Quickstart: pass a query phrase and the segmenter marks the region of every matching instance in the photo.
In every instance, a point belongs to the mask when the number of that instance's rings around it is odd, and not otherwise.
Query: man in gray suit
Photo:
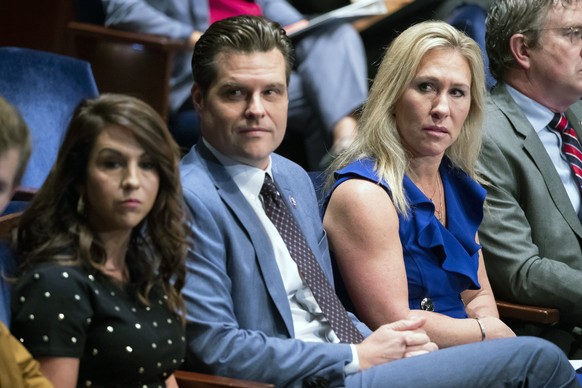
[[[279,386],[411,387],[416,386],[446,387],[465,386],[577,386],[573,370],[561,351],[547,341],[533,338],[516,338],[479,343],[437,351],[422,328],[425,319],[413,317],[382,326],[373,333],[340,306],[331,312],[325,299],[318,298],[321,283],[308,286],[308,272],[300,273],[295,246],[279,228],[279,222],[266,213],[273,196],[264,197],[263,187],[275,183],[280,210],[288,213],[297,225],[296,242],[305,239],[304,254],[311,254],[315,266],[323,271],[324,281],[332,278],[331,264],[313,187],[307,174],[297,165],[273,153],[284,136],[288,102],[287,87],[292,66],[290,43],[279,25],[259,17],[242,16],[214,23],[197,43],[193,58],[193,73],[196,84],[192,92],[194,104],[201,117],[202,139],[183,159],[181,169],[185,200],[192,213],[193,244],[187,263],[187,282],[183,290],[187,309],[187,359],[184,368],[245,379],[269,382]],[[365,340],[345,341],[342,330],[332,329],[339,316],[346,317],[344,323]]]
[[[488,184],[487,208],[479,233],[489,277],[496,295],[501,298],[526,304],[554,307],[560,309],[561,333],[551,328],[551,333],[542,333],[540,328],[529,327],[529,333],[545,336],[558,334],[561,339],[553,338],[569,354],[573,338],[563,334],[582,324],[582,237],[580,188],[561,147],[563,141],[559,133],[549,127],[555,113],[563,113],[580,138],[582,113],[582,1],[528,0],[498,0],[493,2],[488,15],[486,40],[491,72],[500,84],[492,90],[486,113],[484,144],[479,169]]]

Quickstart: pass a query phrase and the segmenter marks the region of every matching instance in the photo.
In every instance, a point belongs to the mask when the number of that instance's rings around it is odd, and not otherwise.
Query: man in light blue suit
[[[437,350],[422,328],[425,319],[414,317],[383,326],[372,333],[351,314],[351,320],[366,338],[360,343],[341,343],[313,293],[303,280],[281,235],[263,210],[260,192],[267,175],[273,180],[286,206],[299,226],[313,255],[330,281],[332,276],[326,236],[321,223],[313,187],[307,174],[297,165],[273,153],[284,136],[288,100],[287,89],[292,64],[290,42],[277,24],[259,17],[241,16],[214,23],[196,44],[192,65],[196,84],[191,94],[202,121],[202,140],[183,159],[181,168],[185,199],[192,213],[193,246],[189,254],[187,283],[183,291],[187,309],[187,359],[182,368],[285,386],[409,387],[414,386],[448,387],[461,386],[577,386],[573,369],[558,348],[542,339],[514,338]]]

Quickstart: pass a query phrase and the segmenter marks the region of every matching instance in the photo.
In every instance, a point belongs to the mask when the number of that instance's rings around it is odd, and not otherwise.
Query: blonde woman
[[[480,148],[482,114],[485,95],[483,64],[478,44],[446,23],[429,21],[413,26],[400,35],[386,52],[359,124],[359,134],[353,146],[332,164],[331,188],[324,219],[329,241],[349,295],[360,318],[372,328],[413,315],[426,316],[425,331],[440,348],[455,345],[515,335],[499,318],[495,302],[483,263],[477,232],[483,213],[485,191],[476,181],[474,167]]]

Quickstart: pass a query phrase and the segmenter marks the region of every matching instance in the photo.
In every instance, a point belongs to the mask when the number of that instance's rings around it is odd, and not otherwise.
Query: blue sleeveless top
[[[439,169],[441,176],[446,200],[447,228],[436,219],[434,205],[406,175],[402,184],[410,207],[408,219],[399,214],[399,234],[402,245],[407,277],[410,309],[426,309],[426,303],[434,305],[434,311],[455,318],[466,318],[467,314],[460,293],[468,289],[480,289],[477,276],[480,245],[476,243],[475,237],[483,216],[483,208],[486,192],[481,186],[462,171],[453,167],[448,159],[444,158]],[[391,189],[384,180],[380,181],[374,169],[374,162],[368,158],[353,162],[335,173],[336,181],[325,200],[325,207],[334,189],[348,179],[365,179],[381,185],[391,197]]]

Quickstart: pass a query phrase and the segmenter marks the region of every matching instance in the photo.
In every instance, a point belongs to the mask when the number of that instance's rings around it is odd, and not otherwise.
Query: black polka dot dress
[[[182,364],[185,352],[184,330],[177,316],[169,311],[163,293],[154,291],[148,305],[143,305],[130,285],[123,289],[100,276],[91,274],[79,267],[63,266],[47,263],[38,266],[20,278],[12,293],[12,332],[35,357],[71,357],[80,359],[78,387],[165,387],[165,380]]]

